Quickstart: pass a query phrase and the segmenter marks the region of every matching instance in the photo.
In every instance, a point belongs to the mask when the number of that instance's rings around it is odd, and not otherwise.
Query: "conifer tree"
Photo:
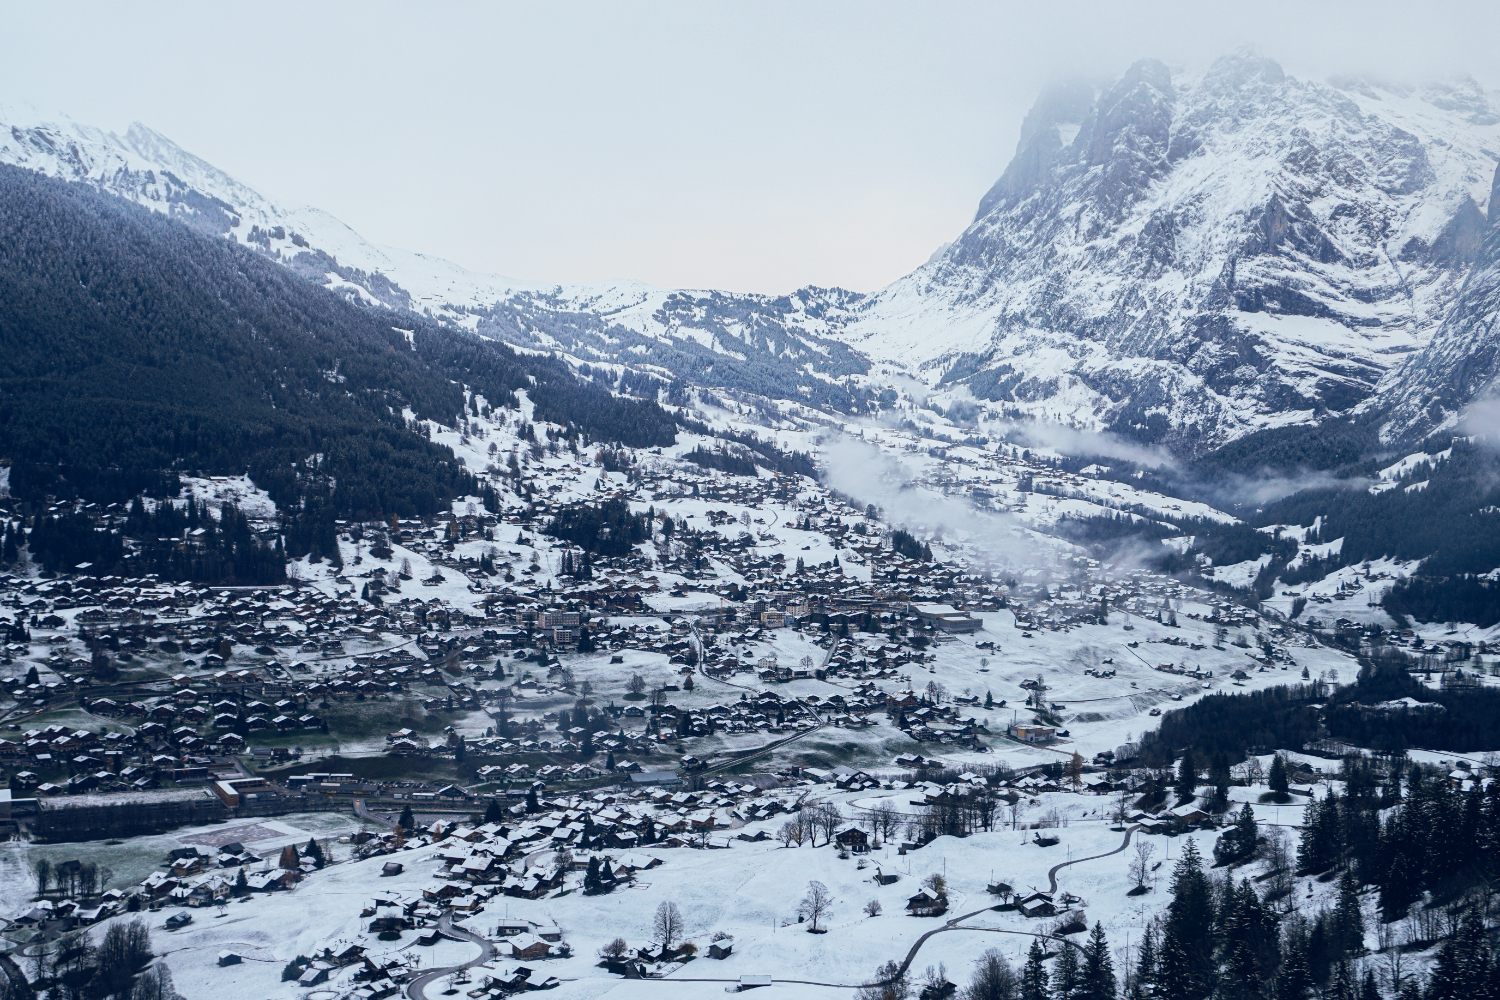
[[[1346,954],[1361,954],[1364,950],[1364,922],[1360,901],[1357,894],[1358,887],[1352,869],[1346,868],[1341,875],[1338,886],[1339,894],[1334,916],[1339,948]]]
[[[1457,934],[1446,942],[1440,950],[1426,993],[1427,1000],[1466,1000],[1490,997],[1489,984],[1491,960],[1483,919],[1472,909],[1464,919]]]
[[[1096,921],[1085,949],[1081,996],[1085,1000],[1117,1000],[1117,987],[1113,964],[1102,923]]]
[[[1242,940],[1235,943],[1230,955],[1222,992],[1226,1000],[1252,1000],[1260,995],[1261,980],[1257,963],[1248,943]]]
[[[1312,977],[1306,961],[1305,953],[1300,945],[1294,945],[1291,949],[1282,965],[1277,980],[1275,994],[1278,1000],[1306,1000],[1311,996]]]
[[[1045,954],[1039,940],[1034,938],[1021,976],[1019,1000],[1052,1000],[1047,973],[1044,964]]]
[[[1191,801],[1195,794],[1197,786],[1197,767],[1190,748],[1185,750],[1179,764],[1179,768],[1175,788],[1179,800],[1183,802]]]
[[[1268,776],[1268,785],[1271,792],[1279,797],[1287,794],[1289,789],[1289,781],[1285,761],[1280,753],[1273,757]]]
[[[1144,1000],[1155,995],[1157,968],[1157,953],[1153,927],[1148,925],[1145,930],[1135,971],[1128,984],[1128,995],[1131,1000]]]
[[[1188,978],[1187,988],[1196,991],[1183,994],[1186,998],[1206,995],[1213,985],[1213,942],[1214,908],[1211,889],[1203,870],[1195,842],[1187,839],[1182,855],[1174,867],[1171,884],[1172,901],[1169,905],[1166,924],[1166,938],[1162,951],[1163,962],[1167,961],[1167,942],[1171,942],[1182,951]],[[1165,987],[1167,970],[1163,968],[1161,982]]]
[[[1081,973],[1077,951],[1069,944],[1063,943],[1055,963],[1051,983],[1053,1000],[1076,1000],[1081,983]]]
[[[1208,994],[1177,932],[1169,927],[1165,932],[1159,955],[1155,976],[1155,991],[1152,995],[1160,1000],[1203,1000]]]
[[[1339,963],[1335,971],[1333,983],[1323,993],[1324,1000],[1358,1000],[1357,994],[1356,975],[1351,965],[1347,960]]]

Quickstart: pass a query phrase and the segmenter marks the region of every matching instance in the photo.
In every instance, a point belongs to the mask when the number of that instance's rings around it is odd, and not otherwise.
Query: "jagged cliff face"
[[[1141,61],[1109,88],[1065,87],[1046,93],[1028,116],[1014,161],[983,199],[974,223],[941,257],[873,298],[847,328],[851,342],[874,357],[901,360],[970,386],[975,395],[1062,419],[1084,420],[1196,451],[1267,426],[1308,421],[1376,403],[1395,385],[1394,372],[1444,324],[1484,247],[1485,211],[1500,145],[1499,117],[1477,87],[1455,86],[1408,92],[1356,83],[1326,84],[1295,81],[1269,60],[1242,55],[1220,60],[1201,76],[1175,78],[1160,62]]]
[[[1396,372],[1387,389],[1382,436],[1390,442],[1408,441],[1455,423],[1464,407],[1476,399],[1485,399],[1492,409],[1500,393],[1496,378],[1500,376],[1500,167],[1496,171],[1487,215],[1481,216],[1471,202],[1452,228],[1451,246],[1475,258],[1459,291],[1435,335]],[[1493,427],[1482,426],[1475,429],[1493,432]]]

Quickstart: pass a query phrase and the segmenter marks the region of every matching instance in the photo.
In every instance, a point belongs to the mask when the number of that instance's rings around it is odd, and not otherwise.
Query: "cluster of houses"
[[[294,845],[278,850],[274,856],[262,858],[238,843],[227,842],[216,849],[189,846],[171,850],[162,869],[151,873],[136,886],[110,889],[73,898],[59,897],[58,892],[40,894],[28,910],[13,922],[20,927],[61,930],[84,926],[127,912],[215,906],[257,894],[289,890],[320,866],[300,854]],[[58,863],[54,875],[60,891],[68,867],[81,867],[77,860]],[[77,887],[78,882],[66,879],[68,885]],[[178,926],[189,921],[177,918]]]

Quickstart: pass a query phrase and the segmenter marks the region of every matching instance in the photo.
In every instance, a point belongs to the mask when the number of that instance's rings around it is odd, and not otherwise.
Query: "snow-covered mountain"
[[[281,204],[255,191],[138,122],[121,135],[79,123],[63,116],[0,106],[0,161],[91,186],[180,219],[198,229],[255,247],[307,277],[367,303],[420,312],[482,334],[533,348],[565,351],[584,361],[627,364],[638,373],[668,381],[682,379],[846,410],[854,400],[844,379],[867,369],[863,357],[833,338],[845,306],[859,297],[843,291],[808,288],[786,296],[673,291],[629,280],[565,286],[521,281],[470,271],[440,258],[371,243],[336,218],[316,208]]]
[[[1001,404],[1002,409],[1200,451],[1268,427],[1313,422],[1334,413],[1392,411],[1387,436],[1408,437],[1440,425],[1493,377],[1498,361],[1476,360],[1476,342],[1492,344],[1500,255],[1494,240],[1496,162],[1500,159],[1500,101],[1468,80],[1415,88],[1353,80],[1301,82],[1257,54],[1237,53],[1191,75],[1143,60],[1110,86],[1070,85],[1045,91],[1027,117],[1016,154],[964,233],[919,270],[872,295],[809,287],[784,296],[658,289],[632,282],[550,286],[473,273],[441,259],[372,244],[323,211],[278,205],[139,124],[120,136],[68,121],[0,111],[0,160],[97,186],[251,245],[311,278],[368,302],[425,312],[480,333],[622,371],[803,401],[839,412],[868,406],[885,373],[905,373]]]
[[[44,115],[33,110],[0,106],[0,161],[66,180],[85,183],[181,220],[202,231],[254,245],[311,278],[342,287],[358,297],[402,309],[440,301],[466,302],[503,298],[524,283],[470,272],[443,260],[369,242],[333,216],[313,207],[278,204],[138,122],[121,135],[55,115]]]
[[[1141,61],[1109,88],[1067,87],[1046,92],[1029,114],[1014,161],[983,200],[974,223],[942,256],[872,298],[846,332],[868,354],[935,370],[986,398],[1070,420],[1087,419],[1189,446],[1213,445],[1264,427],[1309,421],[1400,393],[1404,360],[1428,345],[1455,307],[1480,247],[1500,146],[1500,104],[1469,82],[1411,90],[1359,82],[1313,83],[1290,78],[1273,61],[1239,53],[1194,76],[1174,75],[1158,61]]]
[[[1389,388],[1389,417],[1386,427],[1387,438],[1411,438],[1423,432],[1448,425],[1468,402],[1483,396],[1492,405],[1500,369],[1500,171],[1497,171],[1482,238],[1478,242],[1476,258],[1436,334],[1412,357]]]

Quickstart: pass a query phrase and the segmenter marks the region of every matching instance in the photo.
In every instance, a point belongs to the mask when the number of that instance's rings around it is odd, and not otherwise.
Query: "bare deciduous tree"
[[[683,922],[680,912],[674,902],[664,901],[657,908],[653,923],[653,930],[657,939],[661,941],[664,949],[670,949],[672,945],[681,935],[683,931]]]
[[[1137,888],[1143,887],[1150,876],[1150,863],[1156,849],[1155,845],[1142,839],[1136,842],[1129,866],[1129,875],[1132,881]]]
[[[842,814],[837,806],[827,803],[815,803],[803,808],[801,813],[808,828],[814,847],[818,846],[817,839],[820,834],[825,845],[831,842],[843,820]]]
[[[800,846],[806,838],[806,829],[802,816],[798,814],[784,822],[777,832],[776,837],[785,847]]]
[[[985,951],[976,962],[972,980],[964,995],[969,1000],[1006,1000],[1016,994],[1018,983],[1015,973],[1001,953],[993,948]],[[946,977],[941,965],[937,969],[939,978],[945,981]],[[940,982],[936,985],[940,988],[944,984]]]
[[[863,909],[867,916],[872,917],[880,915],[883,909],[879,899],[871,899],[865,905]]]
[[[809,931],[816,934],[820,929],[820,922],[831,911],[832,898],[826,886],[821,882],[814,880],[808,883],[807,893],[799,905],[798,913],[810,923]]]
[[[1413,970],[1404,950],[1399,947],[1389,947],[1382,956],[1378,975],[1391,997],[1403,995],[1407,984],[1413,976]]]
[[[150,931],[143,919],[137,918],[128,923],[116,922],[110,925],[103,938],[98,951],[98,975],[100,983],[108,992],[118,993],[129,987],[132,978],[151,957]]]
[[[1244,765],[1244,774],[1247,784],[1255,785],[1264,783],[1265,779],[1264,769],[1257,757],[1249,756]]]
[[[899,826],[902,820],[899,812],[890,799],[883,799],[868,811],[867,817],[871,830],[877,841],[889,840]]]
[[[1277,899],[1289,896],[1294,886],[1294,869],[1293,854],[1288,833],[1282,828],[1272,826],[1266,828],[1266,856],[1271,876],[1267,889],[1267,897]]]

